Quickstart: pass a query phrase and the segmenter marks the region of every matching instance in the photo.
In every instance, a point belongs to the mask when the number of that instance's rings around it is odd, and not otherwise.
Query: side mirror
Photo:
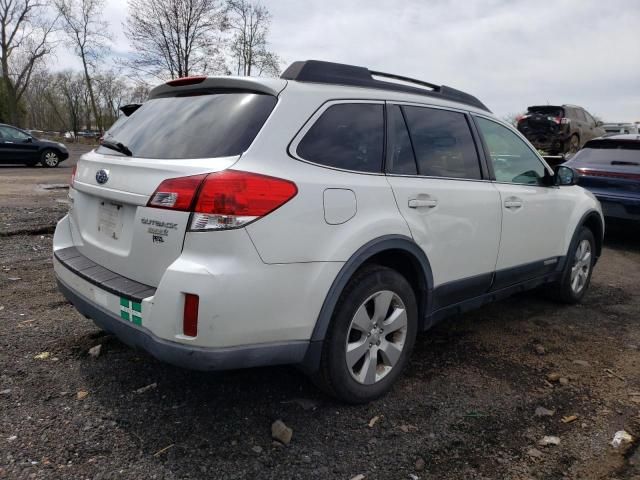
[[[555,185],[560,186],[567,186],[576,185],[578,182],[578,175],[576,171],[572,168],[564,165],[559,165],[553,169],[554,171]]]
[[[23,141],[26,143],[33,143],[33,137],[28,137]]]
[[[596,126],[598,127],[600,127],[605,124],[601,121],[596,121]]]

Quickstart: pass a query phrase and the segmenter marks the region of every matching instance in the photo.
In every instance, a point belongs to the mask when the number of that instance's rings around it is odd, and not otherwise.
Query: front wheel
[[[53,150],[48,149],[43,151],[41,157],[41,163],[43,167],[49,168],[53,168],[57,167],[60,162],[59,155]]]
[[[551,286],[551,291],[556,299],[564,303],[573,304],[577,303],[582,300],[589,286],[593,268],[595,261],[595,240],[592,231],[585,227],[579,227],[580,229],[575,237],[567,257],[565,267],[560,280]]]
[[[417,304],[413,290],[405,278],[395,270],[385,267],[374,265],[364,268],[352,278],[342,294],[336,306],[323,348],[320,370],[315,378],[319,386],[329,393],[348,403],[365,403],[375,399],[388,392],[406,367],[415,341],[417,326]]]

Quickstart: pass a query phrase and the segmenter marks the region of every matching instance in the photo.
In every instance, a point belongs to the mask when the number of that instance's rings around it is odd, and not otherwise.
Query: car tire
[[[591,277],[596,258],[595,254],[596,250],[595,238],[591,230],[581,225],[573,240],[567,256],[566,261],[560,280],[549,285],[548,291],[555,300],[568,304],[575,304],[581,301],[589,287]]]
[[[319,370],[314,377],[317,385],[327,393],[347,403],[357,404],[369,402],[387,393],[406,367],[415,342],[418,322],[417,304],[414,292],[407,280],[395,270],[380,265],[369,265],[357,272],[344,289],[336,305],[327,334],[324,341]]]
[[[54,168],[58,166],[60,162],[60,158],[58,153],[54,150],[50,149],[45,149],[42,153],[40,162],[43,167],[48,168]]]
[[[577,134],[573,134],[570,138],[568,144],[568,148],[567,153],[573,154],[577,153],[580,148],[580,140],[578,135]]]

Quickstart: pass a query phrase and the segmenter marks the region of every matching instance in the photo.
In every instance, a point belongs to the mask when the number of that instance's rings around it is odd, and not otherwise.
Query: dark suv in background
[[[26,131],[20,129],[9,125],[0,124],[0,164],[14,164],[21,163],[29,166],[33,166],[39,163],[44,167],[51,168],[57,167],[60,163],[69,157],[69,153],[64,144],[35,137]]]
[[[556,155],[568,153],[576,153],[587,141],[605,134],[602,123],[597,121],[582,107],[571,105],[554,106],[549,104],[541,106],[532,106],[528,107],[527,113],[518,119],[517,128],[536,148],[550,155]]]

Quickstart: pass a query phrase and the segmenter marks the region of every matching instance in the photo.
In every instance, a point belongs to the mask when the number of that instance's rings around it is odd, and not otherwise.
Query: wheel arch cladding
[[[600,257],[602,249],[604,233],[604,229],[603,220],[598,212],[593,210],[586,213],[582,218],[579,225],[590,229],[594,236],[596,244],[596,257]]]
[[[433,277],[430,264],[422,249],[409,237],[401,235],[387,235],[370,241],[355,252],[344,265],[334,280],[324,301],[311,337],[311,342],[320,342],[324,339],[332,317],[335,307],[342,292],[349,281],[362,266],[373,263],[379,264],[392,268],[402,274],[413,287],[419,311],[419,329],[423,328],[433,287]]]

